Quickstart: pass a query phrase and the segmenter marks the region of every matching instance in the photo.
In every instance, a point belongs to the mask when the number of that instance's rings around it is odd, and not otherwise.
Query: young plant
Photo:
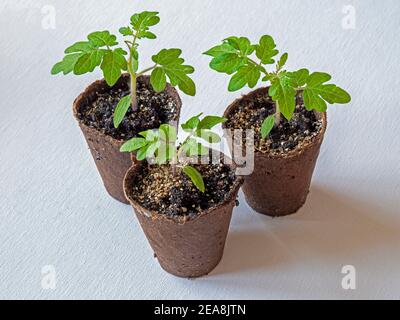
[[[194,81],[187,75],[194,72],[194,68],[189,65],[184,65],[184,60],[181,56],[182,51],[176,48],[160,50],[157,54],[152,56],[153,65],[138,72],[139,62],[138,41],[145,38],[154,40],[157,36],[148,29],[159,23],[160,19],[157,12],[144,11],[133,15],[130,20],[130,25],[119,29],[119,31],[125,38],[124,42],[128,51],[118,46],[117,37],[108,31],[97,31],[89,34],[86,41],[80,41],[67,48],[63,60],[55,64],[50,72],[54,75],[61,72],[65,75],[72,72],[76,75],[80,75],[94,71],[98,66],[102,70],[105,80],[109,86],[113,86],[119,79],[123,71],[128,71],[130,76],[130,95],[123,97],[119,102],[114,113],[114,127],[119,127],[130,105],[135,112],[138,108],[136,93],[137,78],[151,71],[150,81],[153,88],[158,93],[165,89],[168,78],[172,86],[177,86],[180,90],[189,95],[194,96],[196,91]]]
[[[275,114],[267,117],[262,124],[261,131],[262,139],[266,138],[274,126],[278,126],[281,120],[281,114],[290,122],[295,110],[297,93],[302,94],[306,110],[315,110],[319,112],[325,112],[327,108],[327,103],[331,104],[338,103],[342,104],[350,102],[351,97],[345,90],[333,84],[325,84],[332,78],[329,74],[321,72],[311,72],[305,68],[291,72],[283,69],[288,59],[288,53],[282,54],[276,63],[275,58],[279,52],[272,37],[268,35],[263,35],[257,44],[251,44],[249,38],[232,36],[226,39],[219,45],[215,46],[203,53],[212,57],[210,67],[219,72],[232,75],[228,87],[228,91],[236,91],[247,85],[251,88],[256,86],[260,78],[264,81],[270,83],[269,93],[276,106]],[[275,70],[269,72],[266,67],[275,63]]]
[[[125,142],[121,147],[120,152],[131,152],[136,151],[136,158],[140,161],[146,159],[154,159],[155,163],[161,165],[169,162],[174,172],[177,168],[181,168],[184,173],[190,178],[193,183],[201,192],[205,192],[205,187],[203,178],[198,170],[188,164],[187,157],[203,156],[209,154],[209,148],[202,144],[202,140],[212,144],[220,142],[221,140],[220,136],[211,130],[215,126],[226,121],[226,118],[215,116],[206,116],[200,120],[202,112],[181,125],[182,129],[188,134],[179,146],[176,128],[168,124],[163,124],[157,129],[149,130],[139,133],[140,137],[135,137]]]

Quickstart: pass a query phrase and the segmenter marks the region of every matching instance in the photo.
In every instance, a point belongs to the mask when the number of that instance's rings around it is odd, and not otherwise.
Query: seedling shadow
[[[306,205],[297,213],[288,217],[274,218],[259,215],[258,222],[256,227],[237,230],[232,230],[228,236],[224,256],[220,264],[210,275],[214,275],[252,271],[265,272],[272,268],[290,266],[307,263],[309,261],[321,260],[338,264],[338,271],[343,264],[350,263],[358,255],[362,255],[368,250],[379,247],[396,252],[400,241],[400,221],[391,219],[391,212],[384,212],[372,204],[351,198],[346,195],[314,185],[311,190]],[[250,215],[258,215],[253,212],[246,212]]]

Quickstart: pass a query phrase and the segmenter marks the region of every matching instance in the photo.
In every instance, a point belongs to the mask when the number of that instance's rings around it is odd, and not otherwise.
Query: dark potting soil
[[[226,198],[232,189],[237,178],[233,169],[223,163],[218,164],[191,164],[202,174],[205,185],[205,192],[203,193],[197,189],[189,178],[177,167],[174,175],[171,165],[166,164],[164,165],[143,165],[141,170],[132,183],[131,195],[140,205],[149,210],[172,217],[177,216],[187,220],[196,216],[201,212],[222,203]]]
[[[255,150],[265,153],[274,154],[283,154],[292,150],[313,139],[318,133],[322,127],[322,120],[318,120],[314,112],[306,110],[301,95],[296,96],[296,108],[292,119],[288,121],[282,116],[278,127],[274,126],[269,135],[263,140],[261,136],[261,126],[265,118],[275,113],[275,103],[269,96],[260,93],[256,98],[250,101],[242,102],[234,112],[232,112],[226,124],[227,128],[232,129],[254,129],[254,140]],[[246,138],[243,132],[243,146],[246,142]]]
[[[82,108],[78,114],[79,119],[81,119],[85,125],[96,129],[114,138],[122,140],[127,140],[135,136],[140,132],[150,129],[157,128],[162,124],[177,120],[177,105],[173,98],[165,92],[156,93],[152,88],[142,83],[138,83],[137,90],[138,110],[134,111],[130,108],[119,127],[116,129],[113,124],[113,116],[114,110],[121,98],[129,94],[129,88],[127,84],[123,88],[113,89],[105,93],[97,93],[97,98],[90,104]]]

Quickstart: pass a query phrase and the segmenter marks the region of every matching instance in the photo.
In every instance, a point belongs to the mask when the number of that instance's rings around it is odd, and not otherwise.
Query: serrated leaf
[[[229,91],[236,91],[240,89],[246,85],[247,84],[249,84],[249,87],[252,88],[256,85],[260,77],[260,71],[256,65],[250,64],[240,68],[238,72],[232,77],[229,83],[228,88]]]
[[[118,128],[126,114],[128,110],[131,105],[131,97],[132,96],[128,95],[120,99],[115,109],[113,117],[113,123],[115,128]]]
[[[160,50],[157,54],[152,56],[152,61],[161,65],[167,65],[173,63],[177,63],[177,61],[182,52],[180,49],[174,48],[170,48],[172,49],[164,49]]]
[[[188,95],[193,96],[196,94],[196,87],[194,81],[184,72],[174,68],[164,67],[164,70],[170,80],[172,85],[177,85],[179,89],[183,92]]]
[[[149,31],[146,31],[142,33],[141,37],[144,38],[151,39],[155,39],[157,38],[155,34]]]
[[[99,31],[91,33],[88,35],[88,39],[92,45],[96,47],[109,46],[113,46],[119,44],[116,40],[116,36],[109,33],[111,32],[108,31]]]
[[[140,13],[134,14],[131,18],[131,24],[132,28],[136,31],[136,35],[139,39],[143,38],[154,39],[156,38],[155,34],[152,33],[148,31],[150,27],[155,25],[159,23],[160,19],[158,16],[158,12],[153,12],[145,11]]]
[[[104,56],[103,61],[101,65],[101,69],[103,70],[103,74],[106,81],[109,86],[113,86],[117,82],[120,77],[123,70],[126,70],[127,63],[123,54],[122,50],[116,50],[112,51],[110,49]]]
[[[65,75],[73,71],[75,65],[78,60],[82,55],[82,53],[74,53],[65,56],[62,61],[59,62],[54,65],[51,70],[51,74],[55,75],[61,72]]]
[[[134,137],[127,141],[121,146],[120,151],[123,152],[132,152],[137,150],[145,146],[148,142],[143,138],[138,137]]]
[[[295,109],[295,98],[296,92],[294,88],[290,84],[288,78],[283,75],[273,80],[270,88],[269,89],[269,94],[274,101],[278,103],[280,111],[284,116],[287,120],[291,120]]]
[[[280,69],[286,64],[288,57],[288,53],[284,53],[280,58],[278,62],[278,69]]]
[[[280,52],[274,48],[276,48],[276,47],[275,43],[272,37],[268,35],[265,35],[260,38],[259,43],[259,44],[255,46],[256,54],[256,56],[260,59],[263,64],[272,64],[276,61],[272,58],[275,56]]]
[[[265,119],[264,120],[261,127],[261,135],[264,140],[269,134],[273,128],[274,126],[274,122],[275,120],[274,115],[270,115]]]
[[[215,116],[205,116],[200,122],[198,126],[196,127],[199,129],[211,129],[215,126],[221,123],[223,123],[227,121],[227,119],[223,117]]]
[[[246,64],[247,60],[245,58],[241,57],[235,53],[227,53],[220,55],[213,58],[209,64],[210,68],[216,71],[228,74],[230,75],[231,74],[238,71],[242,66]]]
[[[64,52],[67,54],[79,52],[88,52],[94,49],[93,45],[88,41],[79,41],[72,45],[67,48]]]
[[[161,67],[156,67],[152,72],[150,78],[150,82],[153,88],[156,92],[160,92],[164,90],[166,86],[167,81],[166,80],[166,75],[164,71]]]
[[[333,84],[323,84],[331,79],[330,75],[326,73],[315,72],[310,75],[306,81],[306,86],[303,92],[303,97],[305,106],[307,110],[312,110],[314,109],[320,112],[325,112],[327,108],[327,102],[330,104],[338,103],[341,104],[347,103],[351,101],[351,97],[346,91],[339,87]]]
[[[203,178],[199,171],[193,167],[188,165],[187,165],[183,167],[183,171],[191,180],[198,190],[199,190],[204,193],[205,191],[205,186]]]
[[[241,37],[231,36],[224,40],[224,41],[230,45],[234,48],[240,51],[240,53],[246,56],[251,54],[254,51],[255,47],[251,45],[250,41],[249,39],[245,37]]]
[[[192,117],[183,124],[181,126],[183,130],[187,132],[191,131],[197,127],[199,125],[200,121],[200,116],[204,113],[201,113],[197,115]]]
[[[219,143],[221,140],[220,136],[217,134],[211,131],[205,130],[197,130],[196,135],[196,137],[198,137],[204,140],[209,143]]]
[[[75,75],[81,75],[85,73],[92,72],[96,67],[100,65],[104,56],[106,51],[102,49],[96,49],[92,51],[91,52],[85,53],[78,59],[73,70]]]
[[[293,72],[288,72],[287,75],[290,79],[291,85],[298,88],[301,87],[306,84],[306,82],[309,76],[309,71],[306,69],[300,69],[300,70]]]
[[[236,53],[236,49],[233,47],[228,43],[221,43],[223,44],[219,45],[213,47],[207,51],[203,53],[203,54],[215,57],[219,56],[223,54]]]
[[[121,27],[119,30],[120,33],[124,36],[129,36],[133,35],[133,32],[130,27]]]

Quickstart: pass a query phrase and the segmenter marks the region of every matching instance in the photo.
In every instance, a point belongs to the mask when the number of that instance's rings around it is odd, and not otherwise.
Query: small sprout
[[[135,112],[138,108],[136,93],[137,77],[151,71],[150,82],[156,93],[165,90],[168,78],[172,86],[177,86],[180,90],[189,95],[194,96],[196,92],[195,83],[188,75],[194,73],[194,68],[189,65],[184,65],[184,59],[180,57],[181,49],[163,49],[151,57],[154,65],[138,72],[139,63],[138,40],[143,39],[156,39],[156,35],[148,30],[160,22],[157,12],[146,11],[132,15],[129,26],[119,28],[121,36],[128,37],[124,41],[127,47],[128,52],[118,46],[117,37],[108,31],[99,31],[89,34],[86,41],[80,41],[67,48],[63,60],[54,65],[51,71],[53,75],[63,72],[64,76],[72,72],[76,75],[80,75],[94,71],[98,66],[102,70],[105,81],[110,86],[115,85],[125,70],[130,74],[130,94],[119,101],[114,113],[114,127],[118,128],[130,106]]]
[[[226,121],[226,118],[215,116],[207,116],[200,120],[202,112],[181,125],[182,129],[188,134],[179,147],[176,128],[168,124],[162,124],[159,129],[149,130],[139,133],[140,137],[133,138],[125,142],[120,149],[121,152],[132,152],[136,151],[136,158],[140,161],[149,158],[153,158],[158,165],[170,162],[175,173],[175,167],[180,167],[185,174],[190,178],[193,183],[201,192],[205,192],[205,187],[203,178],[199,171],[186,163],[187,161],[182,157],[191,157],[208,155],[209,151],[208,147],[204,146],[201,141],[205,141],[209,143],[217,143],[221,141],[220,136],[211,130],[217,125]]]
[[[274,120],[274,115],[271,115],[264,119],[264,120],[261,127],[261,135],[264,140],[269,134],[273,128],[274,127],[274,123],[275,119]]]
[[[263,35],[257,44],[251,44],[249,39],[242,37],[229,37],[220,44],[203,53],[212,57],[209,68],[232,76],[228,86],[228,91],[236,91],[247,85],[251,88],[255,87],[262,76],[262,81],[270,82],[269,94],[276,105],[274,120],[275,126],[279,125],[281,118],[281,113],[288,121],[292,119],[296,104],[296,93],[302,93],[306,110],[315,110],[319,112],[325,112],[327,108],[327,103],[332,104],[336,103],[343,104],[350,102],[351,98],[347,92],[334,84],[326,84],[332,77],[326,73],[317,72],[311,73],[306,69],[302,69],[292,72],[287,71],[283,69],[288,59],[288,53],[282,54],[276,63],[275,59],[279,52],[272,37],[268,35]],[[270,117],[264,120],[261,130],[262,138],[267,137],[274,125]],[[275,63],[275,71],[267,72],[267,66]]]
[[[197,170],[193,167],[189,165],[185,165],[183,168],[183,172],[191,179],[193,183],[200,191],[204,193],[205,191],[205,187],[203,178],[199,171]]]

